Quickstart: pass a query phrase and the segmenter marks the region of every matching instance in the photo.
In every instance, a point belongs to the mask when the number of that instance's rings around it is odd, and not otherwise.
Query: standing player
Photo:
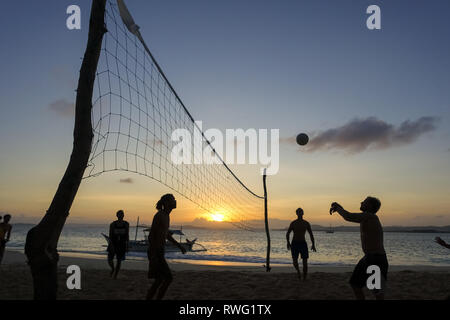
[[[166,194],[159,200],[156,206],[157,212],[154,217],[148,239],[149,243],[148,255],[149,265],[148,277],[155,280],[153,284],[148,291],[147,298],[149,300],[153,299],[154,295],[158,292],[156,299],[161,300],[173,279],[171,271],[164,257],[166,239],[170,241],[178,247],[184,255],[186,251],[172,236],[169,230],[170,220],[170,214],[172,210],[176,208],[176,200],[172,194]]]
[[[305,220],[303,218],[304,212],[302,208],[298,208],[296,212],[298,219],[291,222],[286,234],[287,245],[287,249],[291,250],[293,262],[294,267],[297,271],[299,279],[301,279],[301,274],[298,263],[298,258],[300,253],[303,264],[303,279],[306,280],[308,268],[307,261],[309,257],[308,247],[305,238],[305,234],[307,230],[311,239],[312,245],[311,250],[315,252],[316,251],[314,238],[310,224]],[[290,232],[294,232],[292,243],[290,243]]]
[[[332,203],[330,210],[330,214],[337,211],[346,221],[360,223],[360,230],[362,249],[365,255],[357,264],[350,279],[350,283],[357,299],[363,300],[365,297],[362,289],[366,284],[367,280],[370,275],[367,272],[368,267],[372,265],[379,266],[381,273],[381,290],[375,290],[373,291],[377,300],[384,300],[385,281],[387,280],[388,262],[383,243],[383,229],[380,220],[376,214],[381,206],[380,200],[373,197],[367,197],[361,204],[360,209],[363,213],[350,213],[336,202]]]
[[[116,279],[121,267],[121,262],[125,259],[125,255],[128,249],[129,235],[129,223],[123,220],[124,218],[124,214],[123,210],[119,210],[116,214],[118,219],[110,224],[109,237],[110,241],[108,247],[108,262],[111,268],[111,272],[110,275]],[[116,255],[117,261],[116,267],[114,267],[114,258]]]
[[[4,222],[0,223],[0,265],[1,263],[4,255],[6,243],[9,241],[12,228],[13,227],[9,224],[10,218],[11,220],[11,215],[7,214],[3,216],[3,221]]]

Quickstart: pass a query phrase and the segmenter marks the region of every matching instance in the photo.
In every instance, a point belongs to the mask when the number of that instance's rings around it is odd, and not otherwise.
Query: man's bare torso
[[[385,254],[383,242],[383,229],[379,219],[375,214],[367,213],[361,213],[366,216],[364,218],[360,224],[361,239],[362,249],[365,254]]]
[[[3,222],[4,223],[0,223],[0,240],[6,240],[6,236],[11,229],[11,225]]]
[[[292,241],[305,241],[305,234],[308,228],[309,224],[307,221],[298,219],[292,222],[290,227],[294,233]]]

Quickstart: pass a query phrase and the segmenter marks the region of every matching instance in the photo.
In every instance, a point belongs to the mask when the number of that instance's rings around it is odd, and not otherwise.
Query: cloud
[[[374,117],[362,119],[357,118],[342,126],[319,132],[312,136],[308,145],[302,149],[308,152],[314,152],[320,150],[334,150],[332,149],[342,150],[350,154],[363,152],[368,149],[386,149],[413,143],[421,136],[436,129],[437,117],[422,117],[414,121],[407,120],[397,126],[385,122]],[[294,142],[296,138],[289,138],[284,140]]]
[[[134,182],[132,178],[127,178],[123,179],[119,179],[121,180],[118,182],[123,183],[132,184]]]
[[[280,137],[280,143],[291,144],[297,144],[296,141],[296,137]]]
[[[51,103],[50,102],[49,108],[50,110],[63,117],[74,117],[75,115],[75,107],[74,103],[68,102],[67,100],[63,99],[59,99],[55,101]]]

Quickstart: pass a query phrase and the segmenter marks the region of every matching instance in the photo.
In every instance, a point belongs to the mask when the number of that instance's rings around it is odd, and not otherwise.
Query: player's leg
[[[160,287],[157,295],[156,300],[161,300],[164,296],[168,288],[172,282],[173,281],[173,277],[171,275],[170,277],[164,278]]]
[[[386,287],[387,283],[387,279],[388,267],[389,267],[386,255],[377,255],[375,260],[376,261],[370,262],[370,264],[374,264],[378,266],[380,269],[381,273],[381,277],[380,282],[381,288],[378,290],[373,290],[374,295],[377,301],[378,300],[384,300],[385,298]]]
[[[115,270],[114,279],[116,279],[121,268],[121,262],[125,260],[126,250],[126,243],[124,242],[116,246],[117,251],[116,252],[117,262]]]
[[[308,247],[306,242],[302,242],[300,250],[302,260],[303,264],[303,280],[306,280],[308,271],[308,260],[309,256]]]
[[[121,267],[121,263],[122,259],[119,257],[117,257],[117,263],[115,268],[114,279],[117,279],[117,277]]]
[[[374,293],[376,300],[384,300],[385,298],[386,289],[387,281],[386,277],[382,272],[381,279],[381,289],[379,290],[374,291]]]
[[[114,279],[117,279],[117,275],[119,274],[120,268],[122,265],[122,261],[125,260],[126,244],[125,242],[117,246],[117,250],[116,255],[117,258],[116,271],[114,274]]]
[[[304,259],[302,259],[303,265],[303,280],[306,280],[308,271],[308,259],[306,258]]]
[[[291,248],[291,252],[293,261],[293,265],[297,272],[299,279],[301,279],[301,273],[299,267],[298,260],[299,256],[299,252],[297,248],[295,243],[293,242],[292,241]]]
[[[294,259],[293,257],[293,264],[295,269],[296,269],[299,279],[301,279],[301,273],[299,268],[298,259]]]
[[[353,291],[356,299],[359,300],[365,300],[365,296],[363,291],[363,287],[366,285],[367,275],[366,271],[367,269],[366,257],[363,257],[357,264],[349,281]]]
[[[111,278],[114,274],[115,269],[114,264],[114,257],[115,255],[113,251],[111,250],[109,250],[108,253],[108,263],[111,269],[110,276]]]
[[[149,262],[148,277],[150,279],[155,279],[155,280],[148,290],[146,298],[148,300],[152,300],[157,291],[162,283],[163,279],[162,275],[161,274],[161,265],[160,261],[162,257],[156,255],[151,257],[148,253]]]
[[[164,258],[161,262],[161,273],[163,277],[163,281],[158,291],[156,299],[161,300],[164,296],[168,288],[172,282],[173,281],[173,277],[170,269],[165,259]]]
[[[149,289],[147,293],[146,299],[148,300],[152,300],[156,292],[162,283],[163,281],[163,279],[159,277],[157,277],[152,285]]]
[[[352,285],[352,288],[356,299],[359,300],[365,300],[365,296],[363,291],[362,288],[355,286]]]

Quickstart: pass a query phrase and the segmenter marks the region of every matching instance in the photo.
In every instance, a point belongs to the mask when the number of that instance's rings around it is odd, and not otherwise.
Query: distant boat
[[[334,233],[334,231],[331,226],[331,224],[328,230],[326,230],[326,233]]]
[[[150,231],[151,227],[144,225],[139,225],[139,216],[138,218],[136,228],[135,240],[129,240],[129,252],[147,252],[148,248],[148,234]],[[174,230],[172,229],[168,231],[173,235],[177,235],[180,236],[179,243],[187,252],[193,252],[208,251],[203,245],[196,243],[197,239],[191,240],[185,239],[185,241],[182,241],[183,234],[182,229],[178,230]],[[166,242],[165,252],[179,252],[179,248],[171,242],[167,241]],[[144,228],[144,239],[140,240],[137,240],[138,228]],[[102,233],[109,246],[110,240],[108,236]],[[194,244],[196,247],[194,250]]]

